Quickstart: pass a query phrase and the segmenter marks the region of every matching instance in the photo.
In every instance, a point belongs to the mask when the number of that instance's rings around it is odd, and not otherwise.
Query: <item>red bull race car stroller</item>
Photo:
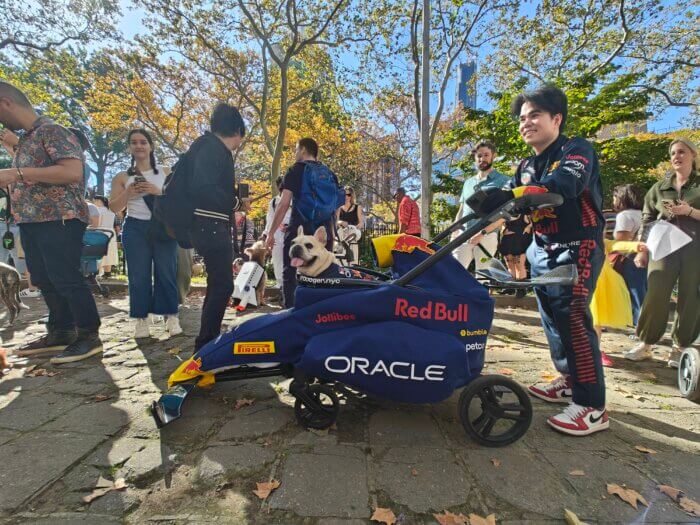
[[[530,194],[511,200],[441,247],[438,243],[477,214],[466,216],[430,242],[408,235],[392,235],[373,240],[378,267],[391,267],[390,273],[361,270],[375,279],[327,278],[300,278],[293,308],[247,320],[203,347],[169,376],[169,389],[150,409],[159,428],[179,417],[186,397],[196,387],[212,386],[215,382],[275,376],[293,377],[289,390],[295,398],[296,419],[304,428],[328,429],[339,415],[339,399],[335,390],[343,386],[379,397],[408,403],[438,403],[460,388],[459,411],[462,425],[469,436],[484,446],[504,446],[523,437],[532,420],[532,407],[526,391],[512,379],[498,375],[481,375],[487,338],[494,314],[494,301],[483,287],[450,255],[454,249],[490,223],[524,211],[561,204],[561,197],[554,194]],[[575,266],[565,275],[540,277],[550,284],[572,285],[576,279]],[[511,288],[511,277],[496,266],[485,274]]]

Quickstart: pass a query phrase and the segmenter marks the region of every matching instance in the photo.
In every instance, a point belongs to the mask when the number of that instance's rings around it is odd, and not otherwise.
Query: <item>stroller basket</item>
[[[86,281],[90,287],[95,289],[104,297],[108,296],[108,289],[98,283],[96,277],[99,270],[99,261],[107,254],[110,241],[114,235],[113,231],[105,229],[87,229],[83,236],[83,247],[81,255],[81,269]]]

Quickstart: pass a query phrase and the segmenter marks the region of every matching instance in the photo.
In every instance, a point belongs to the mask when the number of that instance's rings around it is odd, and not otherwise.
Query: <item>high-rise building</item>
[[[459,65],[456,99],[456,103],[461,103],[463,107],[467,108],[476,109],[476,100],[477,96],[475,79],[476,73],[476,62],[472,60]]]

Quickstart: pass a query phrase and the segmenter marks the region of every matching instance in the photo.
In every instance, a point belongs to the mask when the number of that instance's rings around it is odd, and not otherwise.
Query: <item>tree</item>
[[[72,0],[68,2],[61,0],[41,0],[41,2],[29,2],[25,0],[4,0],[0,9],[0,24],[3,34],[0,38],[0,52],[12,51],[23,56],[34,56],[38,53],[54,50],[68,44],[85,44],[92,40],[102,39],[111,35],[113,27],[110,21],[120,14],[119,3],[108,0]]]

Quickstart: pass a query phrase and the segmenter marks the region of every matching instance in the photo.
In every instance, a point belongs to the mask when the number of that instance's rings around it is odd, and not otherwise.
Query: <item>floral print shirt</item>
[[[69,184],[52,184],[36,182],[15,182],[11,192],[11,203],[14,220],[18,223],[30,223],[78,219],[89,224],[88,209],[84,198],[86,182],[82,181]],[[54,123],[49,117],[41,116],[34,124],[20,139],[14,155],[13,167],[26,168],[40,168],[55,165],[59,159],[78,159],[85,162],[78,138],[67,129]]]

